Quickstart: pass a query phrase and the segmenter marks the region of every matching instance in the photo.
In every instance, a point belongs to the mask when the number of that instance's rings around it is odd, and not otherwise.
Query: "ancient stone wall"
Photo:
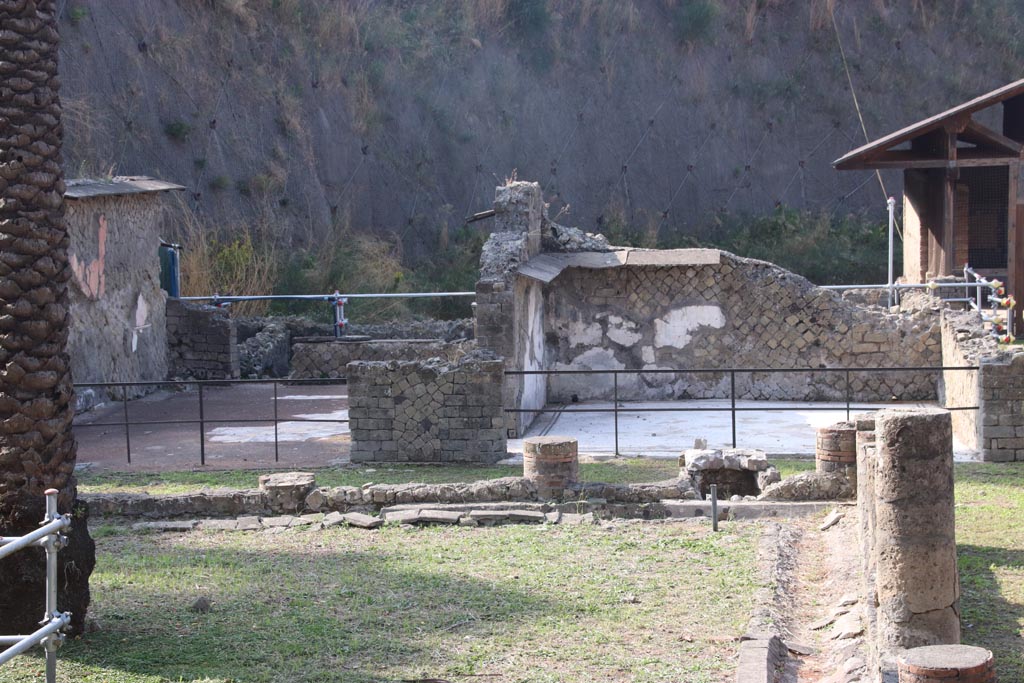
[[[475,352],[452,363],[438,358],[419,361],[359,361],[348,364],[349,417],[352,440],[351,461],[466,462],[492,463],[506,457],[506,435],[503,405],[503,362],[492,354]]]
[[[450,342],[469,339],[473,339],[473,319],[446,320],[428,319],[429,320],[397,321],[378,323],[362,323],[354,322],[346,326],[345,333],[351,335],[369,336],[374,339],[439,339]]]
[[[481,278],[476,287],[475,334],[479,347],[491,350],[503,358],[509,370],[543,369],[543,298],[538,284],[524,281],[515,274],[518,266],[540,252],[545,212],[541,189],[538,183],[514,182],[497,188],[494,205],[495,215],[495,232],[484,246],[481,258]],[[546,402],[546,382],[538,376],[515,375],[507,377],[504,386],[506,406],[522,409],[540,409]],[[507,417],[507,428],[510,434],[520,433],[533,419],[535,413],[510,413]]]
[[[960,642],[959,583],[955,534],[952,429],[949,412],[939,409],[891,409],[858,418],[858,510],[860,514],[864,602],[868,606],[867,619],[870,666],[877,674],[872,680],[894,680],[895,658],[905,648]]]
[[[983,460],[993,462],[1024,461],[1024,411],[1020,408],[1024,401],[1024,353],[1000,350],[998,343],[984,328],[979,313],[944,311],[942,321],[943,365],[947,367],[978,366],[978,371],[950,370],[943,373],[943,405],[949,408],[977,406],[977,410],[952,410],[953,431],[959,442],[980,452]]]
[[[255,332],[243,339],[239,329],[239,363],[241,376],[246,378],[273,377],[284,377],[289,374],[291,350],[291,335],[287,324],[266,318],[266,323],[258,328]]]
[[[346,377],[348,364],[355,361],[380,361],[397,360],[402,361],[423,360],[437,357],[448,360],[454,360],[472,349],[472,343],[467,341],[449,343],[438,339],[410,339],[336,340],[332,338],[308,339],[299,338],[292,344],[291,378],[313,379]]]
[[[836,293],[815,287],[805,279],[774,265],[721,252],[718,264],[568,268],[545,287],[546,356],[550,369],[795,368],[937,366],[942,358],[937,308],[902,314],[843,301]],[[843,400],[847,394],[845,373],[737,373],[736,391],[739,398],[775,400]],[[728,374],[639,374],[619,376],[619,397],[628,399],[725,398],[731,393]],[[938,376],[927,372],[879,373],[852,372],[849,380],[853,400],[934,400]],[[612,375],[556,376],[549,379],[549,399],[554,402],[611,398]]]
[[[70,319],[68,346],[74,383],[162,381],[167,373],[165,314],[165,294],[160,287],[159,234],[165,214],[159,195],[141,193],[125,196],[105,196],[71,199],[66,202],[69,239],[68,253],[72,276],[69,289]],[[129,390],[129,396],[140,395],[142,389]]]
[[[170,377],[188,377],[198,379],[223,379],[238,378],[240,374],[240,365],[235,324],[226,310],[212,306],[187,303],[176,299],[168,299],[166,313],[167,339],[167,359]]]

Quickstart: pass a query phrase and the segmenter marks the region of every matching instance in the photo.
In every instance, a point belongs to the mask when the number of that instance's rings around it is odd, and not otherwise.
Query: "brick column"
[[[914,648],[906,651],[898,658],[898,683],[996,683],[997,679],[995,673],[992,653],[986,649],[964,645],[940,645]]]
[[[560,498],[563,491],[578,482],[578,441],[572,438],[553,436],[524,438],[524,477],[535,483],[540,498]]]
[[[840,422],[827,427],[819,428],[816,435],[816,471],[826,473],[837,472],[845,475],[855,488],[857,484],[857,456],[856,443],[857,429],[853,422]]]

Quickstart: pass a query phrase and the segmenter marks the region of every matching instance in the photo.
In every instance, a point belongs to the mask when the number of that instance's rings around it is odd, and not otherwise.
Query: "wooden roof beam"
[[[982,147],[986,147],[999,153],[1020,156],[1024,146],[1020,143],[977,122],[972,119],[968,123],[965,129],[960,133],[959,138],[965,141]]]
[[[924,156],[907,150],[891,151],[880,153],[870,159],[861,161],[854,160],[835,167],[840,170],[902,169],[907,168],[922,169],[949,168],[952,162],[954,167],[961,168],[991,166],[1005,166],[1018,159],[1016,155],[1002,155],[986,153],[982,156],[978,156],[975,150],[964,150],[960,149],[954,162],[946,158]]]

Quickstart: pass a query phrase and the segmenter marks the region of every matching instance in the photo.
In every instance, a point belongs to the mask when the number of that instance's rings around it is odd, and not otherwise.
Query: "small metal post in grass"
[[[717,486],[716,484],[710,484],[711,507],[711,511],[713,531],[718,532],[718,509]]]
[[[619,456],[619,431],[618,408],[618,373],[613,370],[613,408],[614,420],[615,442],[615,456]]]

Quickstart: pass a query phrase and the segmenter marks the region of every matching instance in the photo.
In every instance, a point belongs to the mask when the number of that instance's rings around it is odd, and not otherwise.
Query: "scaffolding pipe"
[[[888,305],[890,308],[895,305],[894,274],[894,217],[895,199],[890,196],[887,201],[888,211]]]
[[[32,545],[37,545],[42,539],[63,529],[70,526],[70,522],[66,517],[58,516],[58,518],[45,524],[38,529],[24,536],[18,537],[4,537],[1,545],[0,543],[0,559]]]
[[[250,301],[297,300],[332,301],[338,297],[349,299],[369,299],[376,298],[395,299],[465,297],[476,297],[476,291],[465,291],[461,292],[441,292],[379,293],[341,294],[337,292],[330,294],[302,295],[245,295],[233,296],[221,295],[178,297],[183,301],[211,301],[215,303],[232,303]]]
[[[906,283],[880,284],[858,285],[822,285],[818,288],[829,290],[870,289],[889,289],[890,287],[895,290],[912,289],[927,289],[950,288],[979,287],[989,286],[978,282],[967,283],[935,282],[934,281],[927,283]]]
[[[49,619],[45,625],[30,635],[22,636],[12,636],[4,637],[4,641],[15,638],[21,638],[18,642],[0,653],[0,665],[7,663],[12,658],[25,652],[35,646],[41,644],[47,639],[53,637],[61,630],[70,624],[71,614],[66,612]],[[47,676],[48,683],[51,679]]]
[[[66,544],[66,539],[60,532],[71,525],[70,519],[58,512],[57,501],[58,493],[57,489],[47,489],[45,493],[45,517],[39,529],[20,537],[7,537],[0,539],[0,559],[32,545],[42,545],[45,551],[46,564],[45,607],[41,628],[27,636],[0,636],[0,644],[9,645],[0,655],[0,666],[38,644],[45,650],[45,680],[49,683],[56,683],[56,651],[63,641],[62,630],[70,624],[71,614],[57,612],[58,552]]]

